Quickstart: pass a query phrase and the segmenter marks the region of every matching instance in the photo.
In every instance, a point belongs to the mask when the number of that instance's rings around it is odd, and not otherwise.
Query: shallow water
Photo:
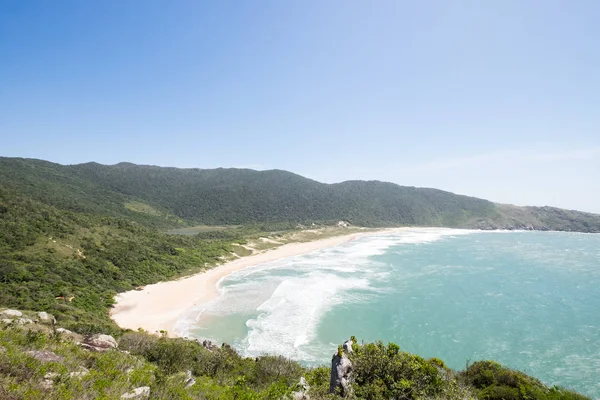
[[[243,354],[253,356],[268,353],[283,354],[310,365],[327,363],[338,344],[351,335],[367,341],[381,340],[396,342],[402,349],[427,357],[438,356],[453,368],[464,368],[466,362],[484,359],[493,359],[537,377],[546,383],[569,387],[600,399],[600,235],[550,232],[484,232],[434,228],[430,229],[412,229],[390,234],[365,237],[342,245],[237,271],[221,281],[222,296],[201,309],[197,309],[177,325],[183,335],[231,343]]]

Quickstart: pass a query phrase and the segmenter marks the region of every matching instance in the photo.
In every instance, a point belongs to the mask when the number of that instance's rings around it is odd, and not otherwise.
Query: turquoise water
[[[454,368],[463,368],[468,360],[493,359],[537,377],[546,383],[569,387],[596,398],[600,398],[600,235],[550,232],[486,232],[443,229],[409,229],[397,233],[366,237],[339,246],[238,271],[221,281],[222,296],[202,309],[191,310],[189,319],[180,321],[179,327],[185,335],[231,343],[245,355],[254,356],[266,353],[283,354],[308,364],[327,364],[338,344],[351,335],[367,341],[381,340],[396,342],[402,349],[427,357],[437,356]]]

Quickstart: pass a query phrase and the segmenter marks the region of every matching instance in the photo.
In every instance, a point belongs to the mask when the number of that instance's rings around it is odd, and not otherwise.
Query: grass
[[[141,202],[135,201],[130,201],[132,202],[125,203],[124,206],[129,210],[154,216],[158,216],[162,215],[162,213],[151,206],[147,204]]]
[[[191,236],[199,233],[210,232],[214,232],[237,228],[239,226],[218,226],[200,225],[195,226],[182,228],[178,228],[167,231],[170,234]]]

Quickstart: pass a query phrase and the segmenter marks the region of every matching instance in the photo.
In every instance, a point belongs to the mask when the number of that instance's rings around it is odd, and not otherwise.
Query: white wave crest
[[[249,332],[243,343],[243,353],[248,356],[256,356],[266,353],[275,353],[298,359],[311,359],[303,347],[315,338],[317,326],[323,315],[334,306],[348,301],[348,297],[343,296],[342,292],[354,289],[367,288],[369,284],[368,280],[363,278],[354,278],[340,279],[339,275],[316,272],[304,277],[290,278],[285,280],[279,285],[270,298],[258,307],[259,316],[247,321]]]

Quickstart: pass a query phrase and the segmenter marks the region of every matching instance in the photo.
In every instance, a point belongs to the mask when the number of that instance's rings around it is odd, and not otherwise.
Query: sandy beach
[[[240,258],[192,276],[173,281],[162,282],[146,286],[143,290],[138,291],[134,290],[118,294],[115,299],[117,304],[111,311],[111,318],[121,327],[135,330],[142,328],[147,331],[155,333],[163,330],[168,332],[169,336],[175,336],[173,326],[182,314],[189,308],[212,300],[220,295],[217,286],[219,280],[235,271],[251,266],[311,252],[317,250],[338,245],[369,233],[353,233],[353,234],[338,236],[307,242],[286,244],[274,249],[262,253]]]

